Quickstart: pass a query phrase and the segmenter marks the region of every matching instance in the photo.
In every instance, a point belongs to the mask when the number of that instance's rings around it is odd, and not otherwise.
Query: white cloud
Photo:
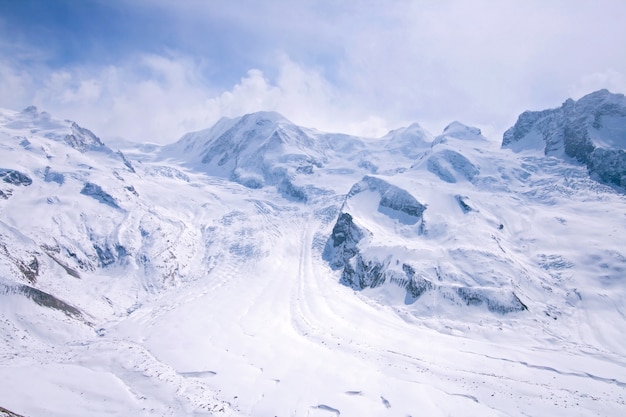
[[[50,73],[30,89],[32,103],[50,112],[55,116],[75,120],[103,137],[112,136],[119,136],[137,140],[158,142],[171,141],[181,134],[180,126],[184,121],[189,108],[202,101],[206,92],[202,90],[199,72],[202,64],[180,57],[168,57],[152,55],[143,55],[135,60],[121,65],[96,68],[76,67]]]
[[[624,74],[608,68],[607,70],[593,73],[582,76],[580,80],[572,86],[570,88],[571,96],[577,99],[591,91],[595,91],[601,89],[607,89],[612,92],[617,92],[626,93],[626,78]]]
[[[74,119],[105,137],[117,135],[134,139],[168,143],[187,131],[208,127],[223,115],[232,117],[259,110],[276,110],[298,124],[325,130],[376,136],[416,120],[437,135],[452,119],[475,125],[497,138],[525,110],[558,106],[569,96],[576,98],[602,87],[615,92],[626,92],[626,54],[621,53],[626,35],[626,3],[621,0],[531,0],[522,2],[515,0],[410,0],[335,2],[325,0],[295,2],[287,7],[279,0],[232,2],[193,0],[178,2],[163,0],[128,7],[159,8],[177,43],[170,45],[171,51],[157,54],[142,51],[107,66],[94,67],[78,62],[53,71],[0,62],[0,105],[14,108],[30,104],[27,99],[59,116]]]
[[[22,96],[31,98],[33,103],[57,117],[72,119],[103,137],[122,137],[133,140],[160,143],[172,142],[187,132],[209,127],[221,117],[235,117],[248,113],[264,110],[278,111],[297,124],[325,130],[364,135],[382,135],[389,129],[386,121],[359,108],[347,106],[345,100],[339,99],[338,91],[325,79],[320,70],[303,68],[284,55],[277,57],[278,66],[275,80],[271,80],[259,69],[251,69],[235,85],[221,91],[210,84],[203,75],[204,64],[188,57],[174,56],[144,55],[123,65],[98,68],[67,68],[49,74],[36,85],[29,84],[29,77],[9,67],[0,67],[0,71],[11,74],[11,84],[20,90]],[[15,101],[7,100],[4,106],[14,107]],[[23,101],[21,107],[31,104]]]
[[[26,71],[19,69],[7,62],[0,61],[0,106],[7,108],[11,108],[22,105],[30,99],[33,88],[34,81],[31,75]]]

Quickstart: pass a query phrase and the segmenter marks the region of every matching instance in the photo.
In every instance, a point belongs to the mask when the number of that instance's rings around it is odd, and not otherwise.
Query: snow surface
[[[62,122],[32,108],[21,113],[0,110],[0,168],[18,171],[33,180],[29,186],[0,182],[0,205],[0,406],[24,416],[153,416],[306,416],[589,415],[618,416],[626,414],[626,285],[626,196],[591,179],[583,165],[541,154],[500,150],[473,128],[455,122],[436,138],[415,125],[378,139],[329,134],[298,127],[273,112],[223,120],[206,131],[189,134],[170,147],[138,146],[115,152],[71,122]],[[391,278],[412,268],[414,276],[356,289],[340,283],[342,270],[333,270],[323,255],[340,214],[349,212],[365,237],[354,244],[364,262],[380,263]],[[510,301],[511,293],[528,308],[505,313],[490,310],[489,303]],[[410,297],[407,281],[419,279],[432,285],[418,297]],[[397,209],[417,202],[425,208],[421,212]],[[624,127],[607,123],[615,132]]]

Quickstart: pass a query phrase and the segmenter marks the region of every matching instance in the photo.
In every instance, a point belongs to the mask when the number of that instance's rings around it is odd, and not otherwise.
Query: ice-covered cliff
[[[592,176],[602,182],[623,188],[626,187],[626,97],[622,94],[613,94],[606,90],[600,90],[585,96],[577,101],[569,99],[559,108],[540,111],[527,111],[522,114],[514,126],[505,132],[501,147],[511,149],[517,152],[534,149],[542,150],[545,155],[573,159],[585,165]]]

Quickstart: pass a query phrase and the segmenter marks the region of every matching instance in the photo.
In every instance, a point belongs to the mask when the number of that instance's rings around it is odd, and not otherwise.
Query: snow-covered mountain
[[[453,121],[438,137],[415,124],[378,138],[361,138],[298,127],[277,113],[263,112],[220,121],[209,129],[191,133],[169,146],[123,144],[122,151],[111,149],[89,130],[30,107],[21,112],[0,110],[0,375],[0,406],[22,415],[235,415],[246,416],[419,415],[620,415],[626,412],[625,394],[626,272],[626,197],[623,190],[626,107],[623,96],[600,91],[557,109],[524,113],[499,143],[484,137],[477,128]]]
[[[533,149],[542,149],[545,155],[572,158],[586,165],[590,174],[602,182],[626,188],[626,105],[626,97],[621,94],[613,94],[606,90],[599,90],[576,101],[568,99],[560,108],[541,111],[528,111],[522,114],[515,125],[504,134],[502,146],[517,151]]]

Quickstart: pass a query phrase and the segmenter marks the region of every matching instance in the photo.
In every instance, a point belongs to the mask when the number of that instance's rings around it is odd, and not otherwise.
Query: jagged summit
[[[593,146],[605,148],[622,149],[626,148],[626,97],[622,94],[614,94],[605,89],[588,94],[577,101],[570,98],[563,103],[561,107],[542,111],[526,111],[520,115],[515,125],[504,133],[502,147],[520,151],[526,149],[539,148],[543,150],[546,155],[577,157],[577,145],[581,141]]]
[[[614,94],[606,90],[600,90],[583,97],[577,101],[569,99],[559,108],[540,111],[527,111],[520,115],[515,125],[504,133],[502,147],[518,152],[533,150],[538,150],[549,156],[574,159],[587,166],[590,174],[603,182],[622,187],[626,187],[626,97],[622,94]]]
[[[46,137],[58,141],[62,141],[81,152],[85,152],[91,150],[105,150],[111,152],[111,150],[91,131],[70,120],[61,120],[54,118],[46,111],[42,111],[35,106],[31,105],[20,112],[7,117],[4,127],[14,130],[28,130],[31,134],[36,133],[40,133]]]
[[[19,113],[27,115],[26,114],[33,116],[35,116],[39,115],[39,110],[36,106],[32,105],[30,105],[23,109],[23,110]]]
[[[40,130],[44,131],[49,130],[60,129],[68,126],[68,122],[55,119],[54,120],[48,112],[42,111],[33,105],[27,107],[20,112],[14,113],[7,118],[6,126],[14,129],[29,128],[35,130]]]

